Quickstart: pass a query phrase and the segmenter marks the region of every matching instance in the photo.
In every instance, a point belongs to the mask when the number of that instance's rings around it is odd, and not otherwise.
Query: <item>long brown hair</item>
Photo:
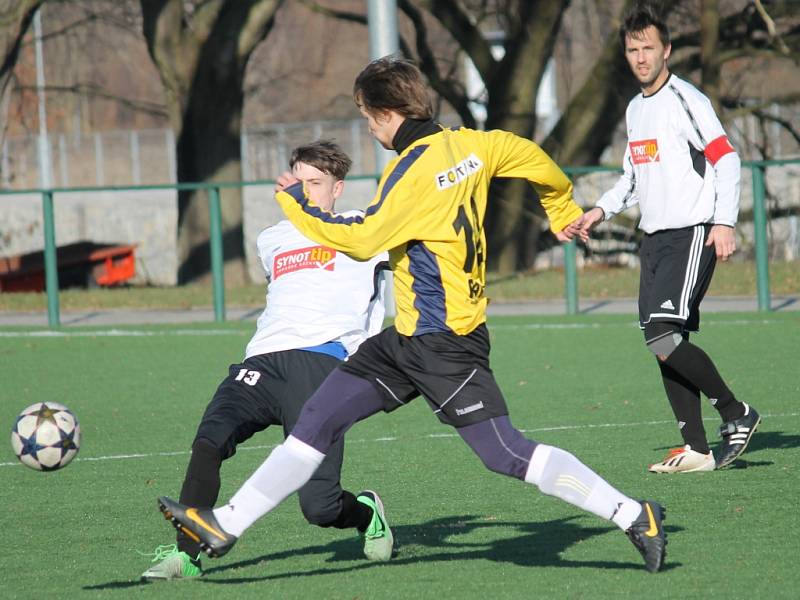
[[[354,83],[353,96],[356,104],[371,113],[392,110],[407,118],[421,120],[431,119],[434,114],[433,106],[428,90],[421,72],[412,61],[394,56],[387,56],[370,62],[359,74]]]

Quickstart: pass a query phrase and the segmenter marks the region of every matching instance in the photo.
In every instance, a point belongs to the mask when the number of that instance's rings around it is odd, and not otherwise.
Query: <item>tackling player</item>
[[[620,34],[626,58],[643,91],[631,100],[626,112],[628,142],[623,162],[624,174],[586,215],[583,226],[586,234],[592,226],[638,203],[641,213],[639,228],[645,231],[640,250],[639,318],[648,349],[656,356],[663,383],[685,445],[669,452],[664,461],[651,465],[649,471],[663,473],[710,471],[728,466],[743,452],[761,420],[756,410],[735,398],[706,352],[689,341],[689,332],[699,329],[699,306],[710,283],[717,258],[726,261],[735,250],[734,226],[737,220],[739,201],[740,160],[726,135],[708,98],[687,82],[670,73],[667,64],[671,49],[668,27],[652,8],[642,4],[626,18]],[[720,429],[722,441],[716,460],[708,444],[702,420],[700,396],[702,390],[724,421]]]
[[[314,242],[299,232],[289,221],[284,220],[262,231],[257,238],[258,253],[267,277],[267,305],[257,321],[257,330],[245,349],[245,361],[230,366],[227,378],[220,384],[199,425],[180,496],[181,502],[198,507],[213,507],[219,494],[221,463],[235,454],[237,445],[271,425],[281,425],[286,436],[292,430],[305,400],[313,393],[331,371],[356,350],[360,343],[381,330],[384,316],[384,271],[388,266],[385,252],[368,261],[357,261],[331,247]],[[308,522],[322,527],[355,528],[364,536],[364,553],[370,560],[389,560],[393,541],[380,498],[370,490],[356,496],[340,486],[344,439],[339,437],[311,479],[298,491],[301,509]],[[332,212],[352,161],[336,144],[322,140],[294,149],[290,162],[292,172],[318,210]],[[179,533],[176,545],[162,546],[155,551],[154,565],[141,575],[144,580],[184,579],[202,575],[199,544],[195,535]],[[360,211],[348,211],[347,218],[354,218]]]
[[[197,534],[209,555],[224,555],[248,527],[306,482],[349,426],[382,410],[389,413],[423,394],[438,419],[454,428],[489,470],[538,486],[540,490],[611,521],[625,531],[644,558],[648,571],[659,571],[664,561],[666,538],[662,525],[663,508],[655,502],[633,500],[616,489],[567,451],[527,439],[510,421],[507,405],[490,369],[485,292],[486,241],[483,228],[490,181],[494,177],[524,177],[534,186],[559,240],[569,240],[581,230],[583,214],[572,198],[572,185],[560,169],[535,143],[507,132],[444,128],[433,121],[433,108],[421,72],[409,61],[387,57],[371,62],[356,79],[353,96],[377,142],[399,154],[385,169],[376,196],[362,217],[333,216],[314,207],[296,180],[287,173],[278,180],[284,189],[275,195],[290,220],[309,237],[363,260],[389,249],[397,310],[396,324],[366,341],[350,359],[335,370],[306,404],[289,438],[277,447],[227,504],[215,510],[195,510],[164,497],[158,499],[163,513],[178,528]]]

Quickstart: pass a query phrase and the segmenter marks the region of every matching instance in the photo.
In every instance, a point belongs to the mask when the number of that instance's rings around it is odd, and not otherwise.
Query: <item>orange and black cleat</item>
[[[185,506],[165,496],[158,499],[159,508],[165,518],[172,523],[175,528],[199,544],[200,548],[210,557],[220,557],[226,554],[234,545],[238,538],[224,531],[215,518],[212,509],[203,509]]]

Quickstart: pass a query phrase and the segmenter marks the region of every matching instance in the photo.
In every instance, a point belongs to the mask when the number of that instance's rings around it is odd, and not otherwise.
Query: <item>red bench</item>
[[[83,241],[59,247],[56,252],[59,287],[83,286],[88,287],[119,285],[128,281],[135,276],[135,245],[99,244]],[[44,251],[38,251],[10,257],[0,258],[0,292],[28,291],[41,292],[45,290]]]

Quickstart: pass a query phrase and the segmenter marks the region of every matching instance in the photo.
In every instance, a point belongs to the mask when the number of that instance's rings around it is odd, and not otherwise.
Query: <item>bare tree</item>
[[[3,59],[0,69],[0,144],[6,133],[8,107],[13,71],[18,59],[23,40],[32,22],[34,15],[45,0],[0,0],[0,42]]]
[[[453,38],[458,55],[470,58],[486,87],[486,128],[502,128],[531,139],[537,127],[535,101],[545,68],[562,32],[564,14],[571,4],[570,0],[398,0],[398,5],[413,28],[414,43],[402,38],[401,51],[417,60],[435,92],[455,109],[465,126],[475,126],[477,120],[458,68],[459,56],[451,56],[444,60],[433,50],[440,37],[429,32],[431,18]],[[586,78],[566,102],[560,118],[542,142],[542,147],[562,165],[595,164],[610,143],[628,102],[638,89],[622,53],[617,32],[623,15],[636,0],[616,2],[611,33],[593,55],[593,63]],[[762,17],[753,2],[740,2],[738,10],[721,18],[717,0],[703,0],[703,20],[699,28],[694,5],[684,9],[696,15],[681,26],[673,42],[673,51],[681,50],[681,59],[670,62],[674,71],[685,74],[705,66],[703,82],[718,87],[720,67],[730,60],[753,55],[782,56],[797,52],[800,31],[787,1],[770,2],[768,19]],[[494,188],[486,220],[490,268],[505,273],[531,265],[543,215],[528,186],[505,182]],[[306,4],[331,16],[366,23],[364,16],[335,10],[331,2],[306,0]],[[498,31],[503,54],[497,59],[486,34]],[[685,0],[661,2],[665,16],[689,3]],[[588,0],[584,3],[596,11],[611,10],[608,4]]]
[[[159,72],[164,87],[170,123],[175,133],[177,149],[177,173],[179,182],[217,182],[241,180],[240,132],[244,99],[244,76],[249,57],[258,44],[267,37],[274,24],[275,15],[284,0],[239,0],[232,2],[221,0],[141,0],[144,33],[150,54]],[[208,245],[209,218],[204,194],[187,191],[179,193],[178,236],[179,267],[178,278],[180,284],[208,274],[210,264]],[[222,189],[223,252],[226,260],[226,276],[232,281],[245,280],[242,220],[242,203],[240,189]]]

